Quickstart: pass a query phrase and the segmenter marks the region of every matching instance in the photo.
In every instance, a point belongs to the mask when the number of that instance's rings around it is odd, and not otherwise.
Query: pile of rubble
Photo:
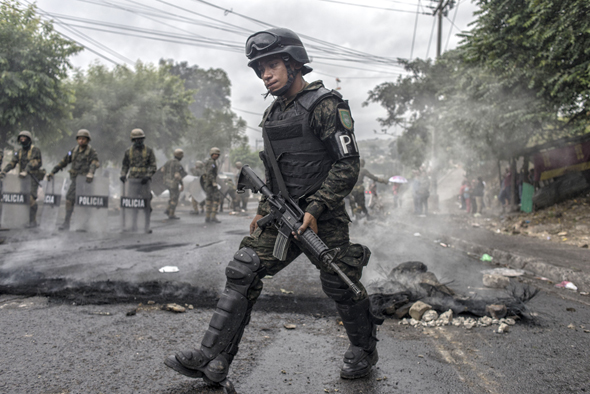
[[[465,221],[466,226],[485,228],[496,233],[533,237],[551,242],[564,243],[587,249],[590,244],[590,227],[587,222],[590,217],[590,196],[585,196],[558,203],[548,208],[529,213],[522,212],[502,214],[494,214],[488,210],[480,217],[474,217],[470,215],[457,215],[456,219]]]
[[[419,301],[412,305],[409,311],[411,318],[404,318],[398,323],[401,325],[409,325],[413,327],[439,327],[452,325],[458,327],[462,326],[467,329],[471,329],[475,327],[486,327],[498,325],[497,333],[504,333],[509,331],[509,327],[514,325],[516,322],[514,318],[507,318],[502,316],[506,314],[506,307],[503,305],[491,305],[487,308],[491,316],[485,316],[478,318],[459,316],[455,318],[451,309],[439,315],[431,306],[423,302]]]

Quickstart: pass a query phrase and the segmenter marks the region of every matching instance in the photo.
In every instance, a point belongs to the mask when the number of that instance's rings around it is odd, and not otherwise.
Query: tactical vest
[[[134,166],[133,157],[134,147],[132,146],[129,150],[130,171],[134,171],[141,172],[146,170],[146,169],[143,165],[142,167]],[[143,161],[139,163],[141,164],[145,164],[147,157],[148,152],[147,150],[147,146],[144,145],[143,148],[141,157]]]
[[[87,145],[86,149],[82,152],[80,152],[80,147],[76,146],[72,151],[71,162],[70,174],[75,177],[79,174],[85,175],[89,172],[91,161],[90,163],[90,158],[91,146]]]
[[[311,116],[316,105],[323,99],[331,96],[342,100],[338,95],[323,87],[316,90],[311,90],[296,98],[293,104],[296,107],[284,112],[276,111],[275,107],[271,109],[263,125],[263,132],[267,134],[287,189],[291,197],[295,200],[311,195],[318,190],[326,178],[334,161],[325,147],[323,142],[315,135],[310,125]],[[265,161],[265,165],[270,171],[271,178],[270,183],[271,189],[275,194],[279,192],[278,184],[273,172],[271,164]],[[265,146],[265,156],[270,157],[271,153]]]

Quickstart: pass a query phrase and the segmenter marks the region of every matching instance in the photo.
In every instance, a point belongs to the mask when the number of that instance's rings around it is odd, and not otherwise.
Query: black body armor
[[[273,107],[263,126],[263,132],[267,134],[289,194],[296,201],[303,197],[309,196],[319,189],[326,178],[334,161],[331,153],[314,133],[310,125],[310,118],[316,105],[323,99],[330,96],[342,101],[341,97],[336,93],[323,87],[317,90],[310,91],[295,99],[295,108],[285,112],[276,111]],[[261,157],[270,173],[269,183],[274,194],[279,192],[278,184],[268,157],[272,154],[266,146]]]

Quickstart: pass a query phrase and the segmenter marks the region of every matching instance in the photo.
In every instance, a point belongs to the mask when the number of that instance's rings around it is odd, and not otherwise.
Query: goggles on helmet
[[[257,56],[258,52],[265,51],[272,49],[277,46],[280,42],[280,37],[270,32],[259,32],[249,37],[246,44],[246,57],[251,58]]]
[[[278,47],[283,47],[291,45],[298,46],[303,46],[299,40],[287,37],[282,37],[267,31],[266,31],[256,33],[249,37],[246,43],[246,56],[250,59],[257,57],[260,53],[268,52]]]

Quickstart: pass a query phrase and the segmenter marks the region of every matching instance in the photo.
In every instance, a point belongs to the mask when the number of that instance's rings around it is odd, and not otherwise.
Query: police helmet
[[[184,155],[184,151],[181,149],[175,149],[173,154],[175,158],[182,158]]]
[[[88,130],[84,129],[79,129],[76,135],[76,139],[79,137],[84,137],[88,138],[89,142],[91,139],[90,133]]]
[[[243,163],[241,161],[238,161],[235,163],[235,167],[239,169],[243,167]]]
[[[136,128],[131,131],[131,135],[130,136],[131,140],[139,138],[145,138],[145,134],[142,129]]]
[[[220,149],[216,147],[212,147],[210,150],[210,155],[216,154],[220,155],[221,154],[221,150]]]
[[[301,64],[305,64],[310,62],[308,55],[298,35],[291,30],[284,28],[272,28],[267,30],[255,33],[247,39],[245,50],[247,58],[250,60],[248,64],[255,72],[259,78],[262,78],[258,69],[258,61],[263,58],[272,55],[288,54],[293,59]],[[301,70],[303,75],[312,71],[312,68],[304,65]]]
[[[28,131],[22,131],[19,133],[17,138],[20,138],[22,136],[28,137],[31,141],[32,139],[32,134]]]

